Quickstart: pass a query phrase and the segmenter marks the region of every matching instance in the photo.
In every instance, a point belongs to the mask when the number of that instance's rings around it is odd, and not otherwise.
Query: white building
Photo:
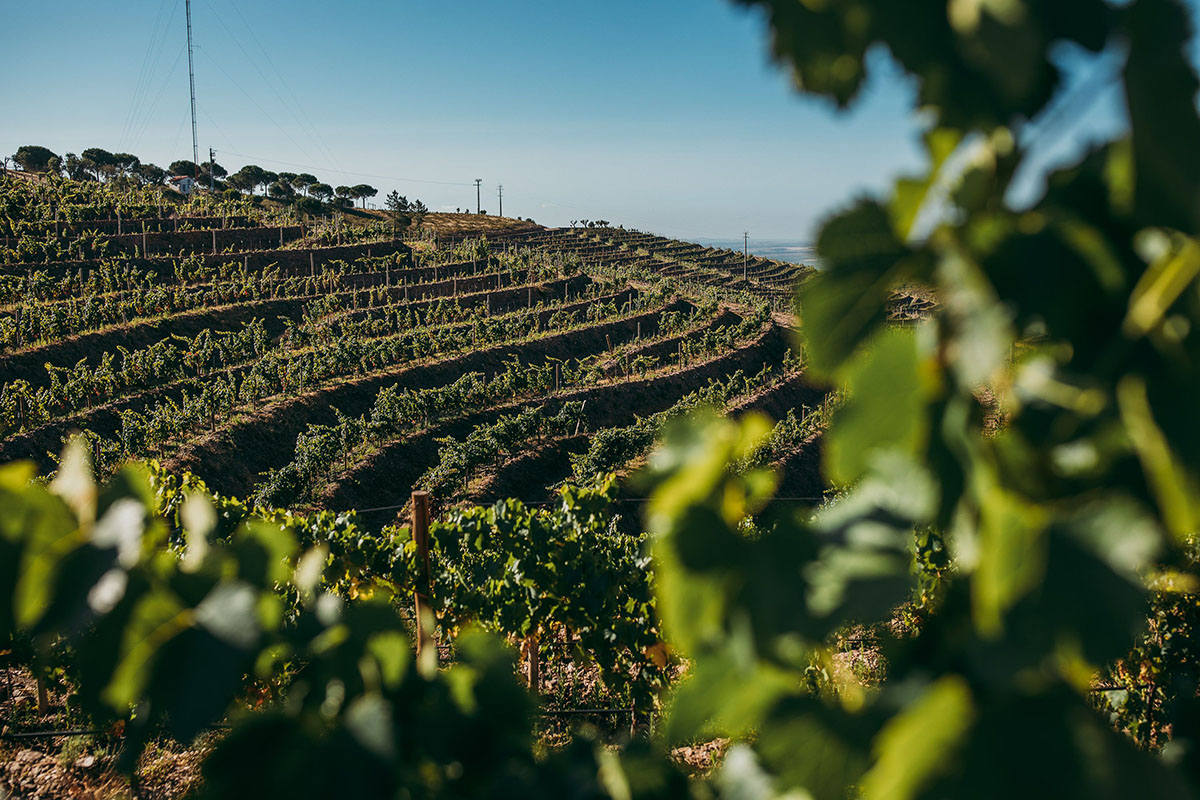
[[[167,179],[167,185],[171,188],[179,192],[184,195],[190,195],[195,187],[195,182],[193,176],[173,176]]]

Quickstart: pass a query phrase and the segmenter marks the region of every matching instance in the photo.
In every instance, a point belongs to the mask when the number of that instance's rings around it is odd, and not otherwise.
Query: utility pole
[[[209,148],[210,163],[210,192],[215,192],[215,151],[211,148]]]
[[[477,190],[477,214],[481,213],[480,212],[481,204],[480,195],[481,179],[475,179],[475,182]]]
[[[196,172],[194,176],[194,183],[198,183],[199,176],[197,127],[195,86],[194,77],[193,40],[190,4],[190,0],[185,0],[185,10],[186,16],[189,68],[189,79],[193,148],[193,162],[196,168]]]
[[[499,216],[503,218],[503,186],[499,185],[498,189],[499,195]]]
[[[748,267],[748,232],[744,232],[744,248],[743,271],[743,281],[747,281]]]

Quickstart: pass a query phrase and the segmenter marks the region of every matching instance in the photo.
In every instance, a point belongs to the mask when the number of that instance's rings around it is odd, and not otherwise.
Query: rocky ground
[[[198,783],[200,763],[220,733],[205,734],[188,744],[166,741],[155,742],[139,760],[133,775],[119,768],[121,737],[119,728],[80,735],[24,736],[52,731],[93,730],[67,712],[64,696],[48,688],[46,714],[38,711],[36,682],[24,670],[4,669],[0,671],[0,800],[122,800],[136,796],[130,777],[136,782],[137,796],[143,800],[163,800],[179,798]]]

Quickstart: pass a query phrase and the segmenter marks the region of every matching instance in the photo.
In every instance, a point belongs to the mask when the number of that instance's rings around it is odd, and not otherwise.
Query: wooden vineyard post
[[[215,228],[211,230],[212,240],[212,254],[215,255],[217,254],[217,234]]]
[[[433,623],[432,614],[431,599],[428,594],[430,586],[429,538],[430,494],[424,491],[414,491],[411,496],[412,504],[412,531],[420,559],[421,574],[418,580],[418,586],[414,594],[414,608],[418,631],[416,651],[419,660],[426,647],[433,647],[433,663],[437,664],[437,650],[432,628]],[[426,625],[425,615],[429,615],[429,626]]]
[[[284,227],[281,225],[279,228],[279,246],[281,249],[284,245]]]
[[[574,431],[574,436],[579,436],[581,426],[584,420],[583,414],[582,412],[586,409],[587,401],[585,398],[581,407],[581,413],[580,417],[577,421]]]
[[[310,259],[310,277],[315,277],[315,260],[314,255],[311,249],[309,253]]]
[[[49,712],[49,704],[48,693],[44,677],[40,675],[35,680],[37,703],[37,708],[39,716],[46,716]]]
[[[537,629],[526,638],[525,644],[527,659],[527,671],[528,685],[531,692],[538,693],[540,686],[540,668],[539,645],[539,637]]]

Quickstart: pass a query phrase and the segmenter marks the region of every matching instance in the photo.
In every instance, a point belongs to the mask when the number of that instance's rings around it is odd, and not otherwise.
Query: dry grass
[[[435,212],[425,215],[421,226],[439,235],[466,233],[486,233],[492,231],[510,230],[542,227],[533,223],[518,219],[484,215]]]

